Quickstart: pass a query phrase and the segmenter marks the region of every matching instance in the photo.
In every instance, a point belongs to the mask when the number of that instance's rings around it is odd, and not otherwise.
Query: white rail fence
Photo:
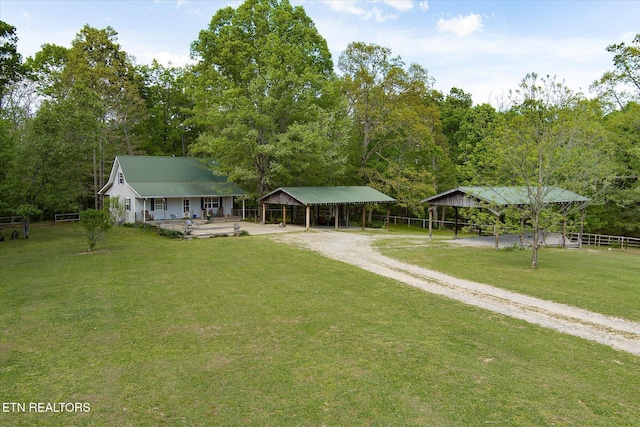
[[[80,218],[79,213],[65,213],[63,214],[55,214],[55,222],[56,224],[60,222],[75,222],[80,220]]]
[[[640,248],[640,238],[635,237],[621,236],[607,235],[583,233],[581,237],[583,245],[595,246],[596,247],[605,246],[625,248],[632,247]],[[569,238],[573,241],[577,242],[580,238],[580,233],[570,233]]]

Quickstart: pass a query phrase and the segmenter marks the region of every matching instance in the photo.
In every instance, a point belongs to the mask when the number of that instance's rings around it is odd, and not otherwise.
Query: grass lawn
[[[640,358],[597,344],[444,299],[306,251],[273,242],[266,235],[186,241],[163,238],[131,228],[116,228],[89,254],[77,225],[32,227],[30,240],[0,242],[0,400],[4,402],[86,402],[91,412],[47,413],[2,411],[0,425],[245,425],[268,426],[305,425],[453,426],[520,425],[640,425]]]
[[[441,239],[452,237],[446,234],[438,236],[429,242],[425,233],[414,227],[413,233],[425,236],[425,239],[387,239],[378,241],[378,249],[386,255],[403,261],[446,273],[458,277],[492,285],[532,296],[576,306],[604,314],[640,321],[640,250],[630,249],[586,248],[582,250],[570,250],[555,248],[542,248],[539,253],[539,266],[537,270],[529,270],[531,250],[496,250],[492,248],[465,247],[446,243]],[[399,227],[392,231],[403,232],[408,229]]]

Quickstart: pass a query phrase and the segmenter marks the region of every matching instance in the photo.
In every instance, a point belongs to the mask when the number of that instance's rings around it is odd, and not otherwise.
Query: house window
[[[165,209],[164,204],[164,199],[162,198],[155,198],[154,201],[153,206],[153,210],[156,211],[161,211]]]
[[[221,204],[220,201],[222,200],[218,197],[204,197],[203,200],[203,209],[209,210],[208,209],[218,208]]]
[[[118,177],[118,183],[120,184],[124,184],[124,180],[123,173],[121,172],[119,172]]]
[[[131,211],[131,199],[129,198],[125,198],[125,210],[127,211]]]
[[[189,199],[185,199],[183,202],[183,211],[186,215],[187,214],[190,212],[190,201]]]

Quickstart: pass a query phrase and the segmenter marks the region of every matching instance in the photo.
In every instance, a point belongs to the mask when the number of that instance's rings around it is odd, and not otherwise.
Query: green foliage
[[[609,45],[606,50],[613,55],[614,70],[604,73],[603,76],[592,84],[591,88],[597,91],[601,99],[607,103],[613,108],[624,108],[627,103],[632,101],[636,102],[640,102],[640,34],[636,34],[631,44],[621,43]]]
[[[91,252],[98,242],[113,225],[112,221],[108,213],[104,210],[88,209],[80,212],[80,224],[84,230],[85,235],[88,245],[88,250]]]
[[[591,198],[596,201],[602,198],[608,188],[613,172],[612,157],[613,147],[602,122],[602,112],[597,103],[585,100],[581,95],[573,93],[563,84],[548,76],[541,79],[534,73],[526,76],[521,83],[520,88],[512,94],[514,105],[500,128],[495,129],[495,136],[483,140],[483,144],[487,143],[487,149],[480,150],[475,146],[472,171],[485,180],[482,184],[490,185],[500,181],[504,185],[524,186],[527,190],[527,200],[520,210],[529,220],[533,229],[533,245],[531,268],[537,268],[537,252],[540,242],[541,232],[549,227],[557,217],[545,201],[549,192],[557,186]],[[580,205],[566,206],[577,210]]]
[[[15,27],[5,22],[0,20],[0,113],[3,108],[3,100],[7,92],[10,85],[19,80],[24,71],[22,65],[22,57],[17,51],[17,46],[18,40]],[[4,116],[0,114],[0,119]]]
[[[190,116],[189,112],[193,107],[192,97],[186,91],[187,86],[186,81],[187,69],[177,67],[165,67],[154,60],[150,66],[143,65],[136,68],[143,81],[142,96],[146,105],[147,112],[135,126],[135,133],[139,135],[140,149],[149,155],[167,155],[186,156],[190,145],[194,142],[198,134],[198,128],[184,123]]]
[[[350,116],[352,120],[352,133],[349,152],[352,174],[358,176],[361,183],[370,185],[391,195],[399,201],[400,206],[419,214],[423,210],[419,201],[434,192],[438,174],[441,184],[451,180],[445,179],[452,166],[447,153],[446,139],[442,133],[439,110],[431,88],[434,81],[421,66],[412,63],[407,70],[399,57],[392,57],[390,49],[377,45],[358,42],[350,44],[340,57],[339,66],[343,73],[342,82],[343,91],[348,99]]]
[[[302,7],[292,7],[288,1],[262,0],[248,0],[236,9],[229,7],[220,9],[212,19],[207,30],[203,30],[192,46],[192,55],[200,61],[193,69],[194,115],[192,122],[203,127],[204,131],[192,149],[191,154],[210,156],[217,159],[223,172],[251,193],[260,196],[277,186],[290,183],[292,179],[308,174],[322,178],[317,184],[333,182],[341,175],[341,121],[340,100],[333,73],[333,65],[327,45]],[[319,176],[319,168],[324,168],[325,176]]]

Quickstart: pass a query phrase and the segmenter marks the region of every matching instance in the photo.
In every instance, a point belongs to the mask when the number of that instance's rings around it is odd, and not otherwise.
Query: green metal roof
[[[217,196],[240,196],[246,193],[234,183],[228,181],[226,176],[214,174],[206,162],[195,158],[183,157],[134,156],[117,156],[113,166],[119,163],[124,175],[127,184],[141,197],[194,197]]]
[[[338,186],[334,187],[281,187],[260,198],[260,201],[273,202],[284,194],[290,197],[295,204],[304,205],[354,204],[377,203],[395,202],[395,199],[367,186]]]
[[[475,199],[480,202],[501,206],[512,205],[524,205],[529,204],[533,196],[531,194],[536,191],[537,187],[511,187],[501,186],[497,187],[481,186],[462,186],[433,196],[421,201],[433,204],[442,204],[441,201],[446,200],[451,201],[455,195],[460,195],[464,197]],[[589,202],[591,199],[558,187],[542,187],[541,192],[543,199],[543,203],[552,204],[570,203]],[[457,206],[451,203],[450,206]]]

